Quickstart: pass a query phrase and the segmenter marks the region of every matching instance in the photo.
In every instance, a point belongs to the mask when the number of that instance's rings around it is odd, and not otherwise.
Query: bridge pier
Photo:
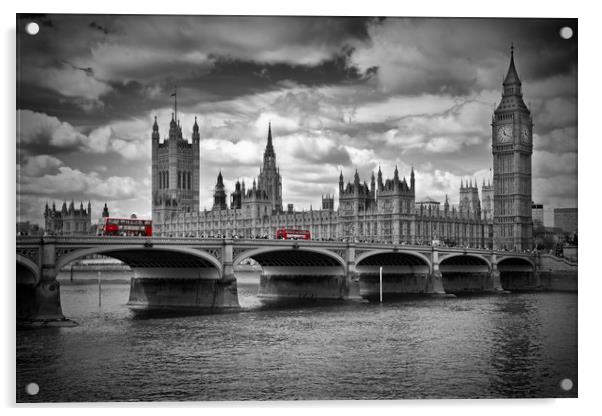
[[[492,256],[492,269],[490,273],[490,279],[489,281],[490,287],[489,291],[500,293],[511,293],[502,287],[500,273],[499,269],[497,267],[497,263],[495,253]]]
[[[443,277],[441,272],[437,269],[428,275],[425,293],[432,295],[443,296],[447,295],[444,289],[443,284]]]
[[[18,326],[64,326],[75,325],[72,321],[66,319],[62,312],[60,297],[60,285],[56,278],[58,273],[55,264],[55,247],[53,243],[43,247],[41,251],[41,265],[36,276],[29,270],[22,266],[17,266],[17,276],[16,317]]]
[[[345,286],[343,296],[346,300],[362,301],[363,299],[360,294],[360,274],[357,270],[356,265],[356,259],[355,244],[349,244],[346,251]]]
[[[361,300],[359,293],[359,277],[355,267],[355,251],[352,244],[347,245],[347,249],[339,256],[324,250],[301,247],[301,243],[295,242],[288,246],[284,246],[279,250],[259,251],[249,256],[258,262],[262,267],[258,297],[264,301],[273,302],[303,300]]]
[[[439,296],[445,296],[446,292],[443,286],[443,278],[442,274],[440,270],[439,263],[438,250],[433,249],[431,253],[431,259],[432,269],[430,274],[428,275],[425,293],[432,295]]]
[[[239,308],[236,280],[234,274],[232,255],[232,245],[224,243],[222,249],[223,256],[220,269],[199,260],[193,267],[131,267],[134,273],[131,282],[128,306],[135,311],[160,310],[202,311],[212,309]]]

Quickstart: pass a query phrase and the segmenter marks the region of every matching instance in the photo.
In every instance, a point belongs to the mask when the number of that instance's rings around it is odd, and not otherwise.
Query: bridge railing
[[[499,256],[532,257],[536,254],[492,249],[422,245],[399,243],[387,243],[383,242],[377,243],[351,242],[338,240],[334,241],[304,240],[249,239],[233,238],[208,238],[186,237],[138,237],[116,236],[17,236],[16,241],[18,246],[48,243],[60,245],[88,245],[92,244],[107,245],[136,244],[145,245],[204,245],[211,246],[229,244],[236,246],[283,246],[288,247],[292,245],[312,247],[335,248],[339,249],[352,246],[357,249],[407,251],[433,251],[455,253],[495,254]]]

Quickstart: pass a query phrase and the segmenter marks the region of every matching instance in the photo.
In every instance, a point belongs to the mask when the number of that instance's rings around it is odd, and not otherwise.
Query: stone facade
[[[172,119],[170,123],[169,137],[160,142],[159,128],[155,117],[151,138],[152,142],[152,216],[154,231],[160,236],[162,224],[167,223],[179,214],[184,213],[198,212],[199,208],[200,142],[199,129],[196,119],[193,126],[192,143],[183,138],[181,126],[172,113]]]
[[[531,213],[532,193],[532,183],[531,160],[533,148],[532,136],[533,122],[530,111],[525,104],[523,100],[520,80],[514,64],[514,53],[512,48],[509,68],[503,83],[502,99],[493,114],[492,123],[493,176],[495,193],[494,198],[494,239],[496,248],[503,249],[519,250],[532,249],[533,243],[533,225]]]
[[[386,242],[406,244],[429,244],[436,239],[445,244],[478,247],[489,247],[487,224],[481,220],[480,205],[477,188],[471,189],[470,203],[460,209],[451,206],[447,200],[441,209],[436,201],[427,204],[415,202],[415,176],[413,168],[408,181],[400,178],[396,167],[393,178],[384,180],[380,167],[377,181],[373,173],[370,186],[365,182],[361,183],[357,171],[352,182],[345,184],[342,171],[339,180],[338,210],[334,210],[334,196],[328,195],[322,197],[322,209],[305,211],[282,210],[282,180],[276,162],[271,126],[269,126],[267,143],[258,181],[254,180],[251,188],[247,190],[244,182],[237,181],[230,197],[230,207],[226,203],[227,199],[222,174],[218,173],[214,193],[214,204],[211,210],[195,211],[182,209],[169,216],[156,217],[165,219],[163,223],[154,225],[156,235],[191,237],[236,237],[247,238],[262,237],[273,238],[277,229],[282,227],[308,229],[313,239]],[[184,206],[176,199],[170,206]],[[157,207],[153,205],[153,212],[157,212]],[[194,177],[198,177],[198,172],[194,172]],[[157,177],[155,170],[152,177]]]
[[[554,211],[554,227],[560,228],[563,232],[570,233],[577,233],[578,223],[578,208],[555,208]]]
[[[72,200],[69,206],[64,201],[61,209],[57,210],[54,202],[51,209],[46,203],[44,212],[45,226],[45,233],[52,235],[85,235],[94,234],[94,230],[92,226],[91,215],[91,205],[89,201],[86,210],[80,201],[80,207],[76,209]]]
[[[431,244],[434,240],[446,245],[523,250],[532,248],[531,188],[532,120],[530,111],[523,102],[520,82],[514,63],[513,49],[509,69],[503,84],[502,100],[492,117],[493,183],[483,184],[480,198],[476,181],[462,181],[459,192],[459,206],[451,207],[447,196],[444,204],[430,200],[416,202],[415,174],[412,167],[409,181],[400,178],[396,167],[392,178],[384,180],[379,167],[376,178],[373,172],[369,183],[362,182],[356,170],[352,182],[345,183],[342,171],[339,177],[338,207],[335,211],[334,197],[328,196],[322,198],[322,210],[294,211],[291,203],[283,212],[282,193],[282,180],[276,160],[270,123],[263,161],[257,181],[247,190],[244,183],[236,182],[228,207],[221,171],[217,179],[212,210],[198,211],[198,179],[199,175],[198,154],[198,127],[195,120],[192,145],[182,138],[180,126],[172,119],[170,130],[169,146],[176,141],[178,150],[165,155],[165,164],[170,166],[169,181],[165,189],[155,187],[156,180],[161,180],[161,165],[157,162],[155,149],[168,144],[159,145],[156,121],[153,130],[153,217],[155,233],[161,236],[232,237],[274,237],[276,229],[282,227],[308,229],[314,239],[386,242],[402,244]],[[176,177],[176,166],[184,165],[191,169],[192,183],[192,195],[180,193],[173,185]]]

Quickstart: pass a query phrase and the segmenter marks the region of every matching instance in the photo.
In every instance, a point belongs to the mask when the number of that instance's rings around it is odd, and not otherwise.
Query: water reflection
[[[241,281],[238,286],[241,308],[240,312],[178,316],[150,316],[145,319],[136,318],[126,306],[129,285],[103,285],[102,308],[98,308],[96,286],[61,286],[64,313],[80,323],[79,327],[17,332],[17,400],[24,401],[198,400],[373,399],[472,397],[576,397],[577,387],[568,393],[560,391],[558,384],[563,377],[577,381],[577,295],[561,293],[533,293],[496,296],[465,296],[454,299],[418,297],[391,299],[384,303],[349,303],[315,302],[311,304],[262,304],[257,297],[257,285]],[[32,380],[41,386],[38,396],[27,396],[23,387]]]

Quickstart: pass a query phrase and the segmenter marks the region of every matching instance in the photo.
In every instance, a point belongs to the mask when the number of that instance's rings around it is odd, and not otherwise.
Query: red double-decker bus
[[[133,218],[118,218],[104,217],[99,222],[97,233],[97,235],[102,236],[152,236],[152,220]]]
[[[311,238],[310,231],[306,230],[294,229],[289,229],[282,227],[284,228],[277,229],[275,237],[276,239],[295,240],[310,240]]]

